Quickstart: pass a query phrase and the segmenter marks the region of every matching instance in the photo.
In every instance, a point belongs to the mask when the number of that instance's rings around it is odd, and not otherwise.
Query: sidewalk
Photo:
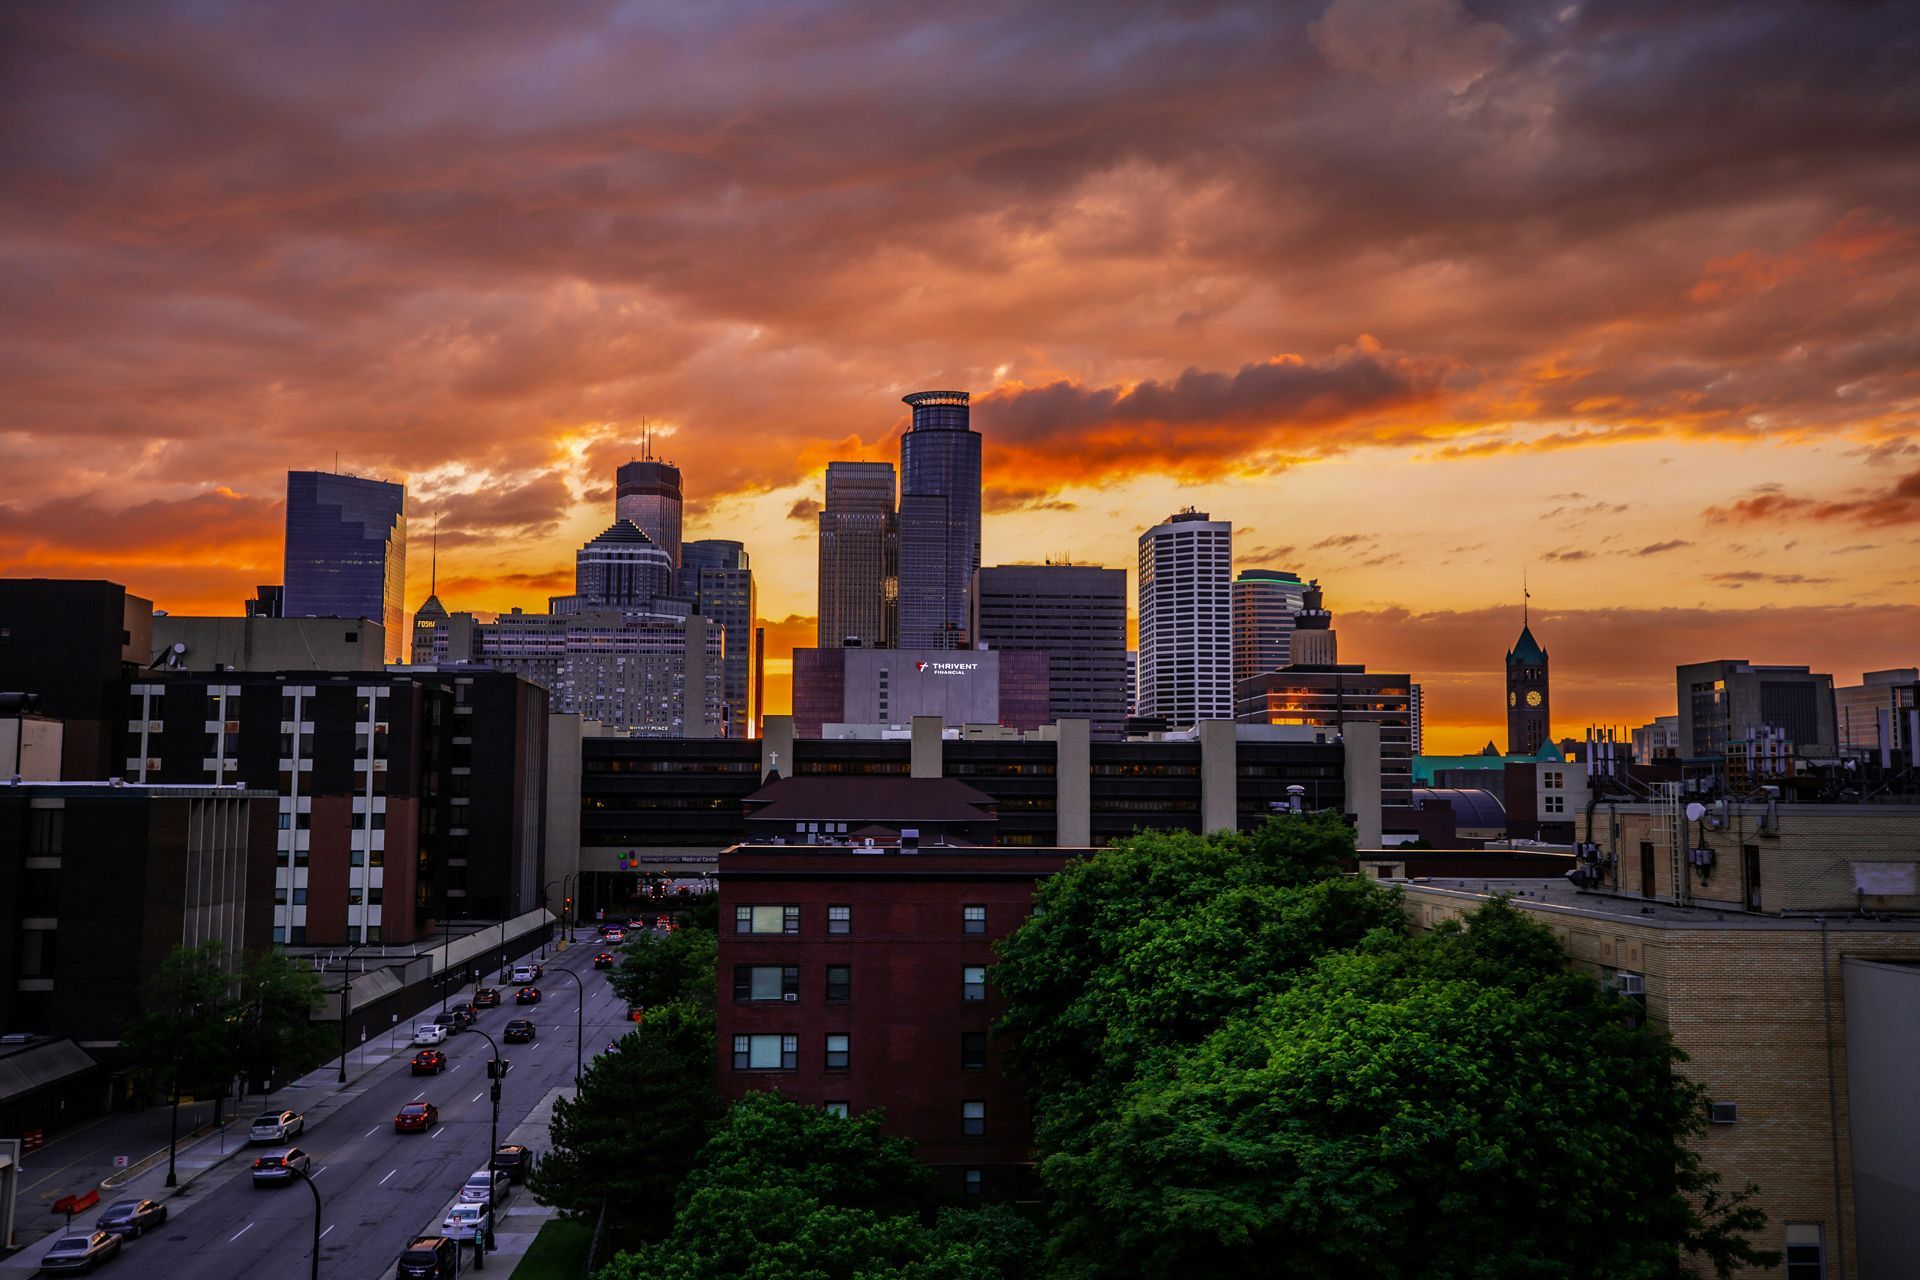
[[[487,1252],[484,1263],[486,1270],[498,1269],[499,1276],[510,1277],[532,1245],[539,1232],[559,1211],[535,1201],[529,1188],[523,1184],[512,1188],[503,1207],[497,1211],[494,1224],[494,1247]],[[520,1144],[531,1148],[538,1160],[550,1141],[550,1126],[555,1101],[573,1096],[573,1086],[563,1086],[550,1090],[505,1138],[502,1144]],[[421,1234],[438,1235],[452,1201],[421,1228]],[[471,1270],[471,1245],[462,1245],[462,1276]]]

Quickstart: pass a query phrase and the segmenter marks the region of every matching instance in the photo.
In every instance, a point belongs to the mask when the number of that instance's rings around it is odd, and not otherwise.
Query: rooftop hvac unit
[[[1627,996],[1643,996],[1645,992],[1645,983],[1643,975],[1628,973],[1620,973],[1615,975],[1615,988],[1618,993]]]

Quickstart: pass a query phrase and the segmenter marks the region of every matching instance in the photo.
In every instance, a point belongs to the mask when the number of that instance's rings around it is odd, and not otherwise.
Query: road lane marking
[[[396,1169],[389,1172],[389,1174],[382,1178],[377,1185],[384,1186],[387,1181],[397,1174],[397,1169]]]
[[[230,1238],[230,1243],[235,1242],[248,1231],[250,1231],[254,1223],[250,1222],[247,1226]]]
[[[469,1102],[477,1102],[483,1096],[484,1092],[483,1090],[482,1093],[477,1093]]]
[[[423,1099],[426,1091],[424,1089],[416,1095],[413,1101],[417,1102]]]
[[[376,1125],[368,1130],[365,1136],[370,1136],[377,1132],[381,1126]]]
[[[436,1128],[429,1137],[436,1139],[444,1130]]]
[[[451,1070],[458,1070],[462,1064],[455,1063],[451,1068]]]
[[[323,1166],[312,1175],[317,1178],[319,1175],[324,1173],[331,1166]]]
[[[334,1229],[334,1225],[327,1226],[321,1233],[320,1238],[324,1239],[325,1235],[330,1233]]]

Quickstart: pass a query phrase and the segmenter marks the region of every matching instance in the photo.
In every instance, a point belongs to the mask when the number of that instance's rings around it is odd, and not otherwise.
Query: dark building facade
[[[0,691],[38,694],[40,714],[63,722],[62,773],[67,779],[96,780],[115,774],[116,726],[122,718],[126,680],[152,657],[152,604],[115,583],[96,580],[0,578]]]
[[[976,575],[973,632],[975,643],[1000,652],[1039,652],[1048,655],[1048,721],[1079,717],[1090,721],[1095,739],[1117,739],[1122,735],[1126,719],[1127,669],[1126,572],[1120,569],[1062,565],[983,566]]]
[[[892,648],[896,642],[898,622],[898,528],[894,467],[889,463],[835,461],[828,464],[825,482],[825,503],[818,516],[818,575],[817,646],[825,649],[853,642],[868,648]]]
[[[403,662],[407,647],[404,595],[406,567],[406,493],[403,485],[333,473],[295,471],[288,473],[283,616],[361,618],[380,622],[385,629],[387,663]]]
[[[748,554],[739,541],[706,539],[683,544],[679,594],[692,602],[695,613],[718,622],[723,630],[722,684],[726,706],[728,736],[752,737],[756,723],[754,642],[758,599]]]
[[[597,607],[607,607],[650,610],[658,599],[675,594],[676,567],[670,553],[633,521],[622,518],[584,545],[576,554],[576,585],[573,599],[557,605],[556,611]]]
[[[62,1035],[90,1045],[114,1045],[137,1013],[140,986],[177,946],[219,942],[236,971],[244,954],[271,945],[276,807],[271,792],[202,786],[119,786],[98,782],[0,785],[0,1032]]]
[[[1305,607],[1304,593],[1307,585],[1292,571],[1244,568],[1232,582],[1233,675],[1236,682],[1292,663],[1292,638],[1297,616]]]
[[[996,817],[993,798],[956,779],[873,776],[815,776],[774,779],[744,798],[746,841],[754,844],[839,845],[928,847],[946,845],[995,845]]]
[[[1533,637],[1529,625],[1524,625],[1514,647],[1506,656],[1507,715],[1508,719],[1508,754],[1532,755],[1551,742],[1548,654]]]
[[[991,979],[995,944],[1027,919],[1036,883],[1061,869],[1068,850],[824,850],[746,846],[724,851],[719,859],[720,919],[717,1082],[722,1098],[737,1099],[754,1090],[776,1089],[790,1099],[851,1115],[884,1107],[886,1131],[909,1139],[951,1196],[1002,1200],[1032,1195],[1030,1108],[1024,1091],[1003,1065],[1006,1045],[991,1033],[1003,1005]]]
[[[682,538],[682,473],[672,464],[649,456],[622,464],[616,472],[616,519],[634,524],[668,555],[671,568],[677,569],[681,562]]]
[[[793,650],[794,724],[800,738],[821,738],[828,724],[905,725],[915,716],[938,715],[949,728],[973,723],[1033,730],[1050,720],[1050,667],[1047,653],[1032,651],[877,650],[843,647]]]
[[[543,689],[508,673],[476,669],[441,672],[148,673],[124,688],[123,777],[134,784],[241,785],[276,795],[272,940],[297,945],[357,942],[406,944],[430,933],[442,917],[496,918],[535,906],[542,880],[546,778],[547,695]]]
[[[981,437],[970,426],[970,394],[963,391],[922,391],[902,398],[912,409],[912,422],[901,441],[899,528],[899,645],[908,649],[968,648],[974,575],[980,564],[981,496]]]
[[[1351,722],[1376,723],[1380,729],[1381,804],[1387,807],[1407,807],[1412,783],[1414,687],[1408,674],[1369,673],[1363,665],[1306,666],[1297,664],[1241,682],[1236,688],[1236,721],[1240,724],[1310,726],[1338,734]]]

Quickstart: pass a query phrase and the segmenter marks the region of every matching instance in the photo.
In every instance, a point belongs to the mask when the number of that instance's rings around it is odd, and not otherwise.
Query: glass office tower
[[[752,656],[757,607],[755,586],[748,553],[738,540],[705,539],[684,542],[679,594],[692,601],[698,614],[720,623],[725,633],[722,682],[728,720],[727,737],[752,737],[758,708],[753,705]]]
[[[383,625],[386,663],[403,662],[408,640],[403,624],[406,557],[405,485],[333,473],[288,472],[283,609],[286,617],[368,618]]]
[[[666,553],[674,570],[680,568],[682,551],[682,473],[676,465],[649,456],[619,465],[616,474],[616,519],[632,522]]]
[[[901,439],[899,645],[903,648],[968,648],[974,575],[980,565],[981,493],[981,436],[970,428],[970,394],[963,391],[923,391],[902,398],[913,410],[913,423]]]

